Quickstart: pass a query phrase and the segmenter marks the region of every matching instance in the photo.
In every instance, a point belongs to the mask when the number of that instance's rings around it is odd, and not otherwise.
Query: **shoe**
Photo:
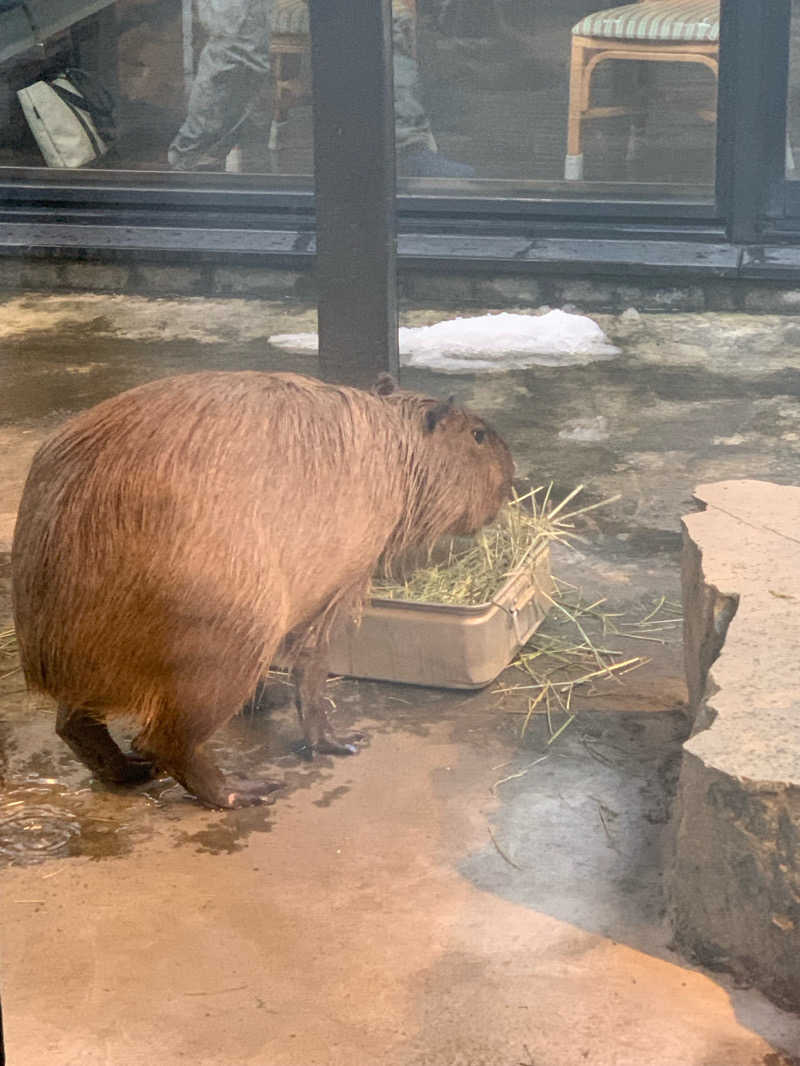
[[[203,154],[199,155],[181,154],[170,151],[168,155],[169,168],[174,172],[225,172],[225,156],[207,155]]]
[[[475,176],[475,169],[468,165],[455,162],[428,148],[423,148],[417,151],[402,154],[398,158],[398,176],[403,177],[420,177],[471,178]]]

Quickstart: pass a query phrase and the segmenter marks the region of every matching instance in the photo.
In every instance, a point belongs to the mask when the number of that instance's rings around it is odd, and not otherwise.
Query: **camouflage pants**
[[[199,18],[209,37],[201,53],[190,96],[187,116],[169,148],[168,158],[171,165],[187,169],[206,158],[221,160],[236,140],[236,133],[248,116],[249,110],[269,73],[269,46],[273,0],[198,0]],[[395,0],[393,10],[395,136],[398,149],[435,147],[428,119],[418,97],[419,84],[418,68],[414,52],[414,17],[401,0]]]

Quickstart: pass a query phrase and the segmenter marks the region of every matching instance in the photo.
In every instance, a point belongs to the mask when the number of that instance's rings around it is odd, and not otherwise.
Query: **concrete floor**
[[[662,644],[626,643],[653,658],[621,687],[601,686],[581,698],[577,720],[549,747],[543,718],[520,740],[522,694],[462,694],[340,680],[331,686],[341,722],[364,728],[370,743],[356,759],[304,762],[297,750],[298,728],[288,708],[252,710],[229,725],[214,741],[222,766],[283,775],[287,786],[272,806],[228,813],[204,811],[167,779],[127,793],[99,788],[54,735],[51,707],[24,694],[12,659],[0,663],[1,986],[10,1064],[120,1066],[147,1059],[161,1063],[346,1064],[481,1066],[787,1066],[800,1061],[800,1020],[725,977],[696,968],[670,950],[661,889],[671,796],[686,723],[679,629]],[[497,424],[511,442],[521,472],[565,491],[585,481],[588,501],[621,492],[621,501],[596,513],[581,552],[554,551],[554,572],[619,610],[633,612],[678,593],[679,520],[698,482],[745,476],[799,482],[800,331],[790,318],[676,315],[635,320],[598,317],[624,351],[611,362],[475,377],[406,372],[404,384],[468,401]],[[268,350],[268,335],[310,329],[311,311],[277,302],[26,296],[5,298],[0,313],[0,631],[9,620],[7,546],[27,464],[39,441],[71,412],[154,376],[212,366],[314,368],[314,361]],[[436,312],[412,312],[408,324],[434,320]]]

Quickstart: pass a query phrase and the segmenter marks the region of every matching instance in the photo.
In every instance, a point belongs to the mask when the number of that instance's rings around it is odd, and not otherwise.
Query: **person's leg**
[[[190,97],[187,116],[169,148],[168,161],[174,169],[223,169],[225,156],[235,142],[236,133],[247,117],[250,108],[270,69],[269,48],[272,0],[198,0],[199,18],[210,37],[201,53]],[[414,45],[414,15],[402,0],[394,0],[393,11],[395,130],[399,173],[404,176],[470,177],[475,173],[471,167],[452,162],[439,155],[428,117],[419,99],[419,74]]]
[[[186,118],[169,148],[168,159],[173,169],[222,168],[226,154],[235,142],[236,133],[246,118],[254,100],[269,72],[269,43],[272,0],[199,0],[198,6],[200,19],[209,36],[199,58]]]
[[[415,52],[415,21],[412,13],[402,0],[394,0],[392,9],[395,138],[397,150],[402,150],[427,148],[435,152],[437,147],[427,115],[419,100],[419,72]]]
[[[470,177],[474,175],[473,168],[447,159],[439,154],[428,116],[420,101],[418,64],[415,53],[415,21],[413,13],[402,0],[394,0],[392,7],[395,134],[398,170],[399,176],[440,177]]]

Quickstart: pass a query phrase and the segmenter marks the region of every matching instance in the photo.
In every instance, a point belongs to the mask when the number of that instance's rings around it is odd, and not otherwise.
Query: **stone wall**
[[[695,494],[706,510],[684,518],[683,582],[687,681],[696,724],[685,749],[676,798],[674,854],[666,885],[676,945],[706,966],[727,970],[753,984],[785,1008],[800,1009],[800,697],[797,648],[800,641],[800,489],[749,480],[700,486]]]
[[[741,278],[669,281],[656,277],[631,280],[630,276],[560,276],[556,270],[547,275],[481,272],[462,273],[425,270],[400,264],[398,274],[398,296],[406,306],[461,309],[469,306],[533,308],[546,305],[592,313],[617,313],[631,307],[647,312],[735,311],[796,315],[800,310],[800,289],[790,283],[758,282]],[[224,296],[299,299],[314,303],[316,296],[312,269],[288,269],[223,262],[196,255],[191,257],[195,264],[155,262],[141,255],[120,253],[105,259],[74,253],[66,257],[39,253],[32,255],[6,255],[0,257],[0,292],[105,292],[169,296]]]

